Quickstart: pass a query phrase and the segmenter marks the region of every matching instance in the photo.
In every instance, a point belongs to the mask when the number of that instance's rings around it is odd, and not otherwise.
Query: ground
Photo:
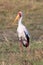
[[[21,0],[0,0],[0,65],[43,65],[43,1],[41,0],[31,0],[33,1],[30,0],[25,0],[27,1],[23,0],[19,1]],[[16,31],[17,27],[17,22],[16,25],[13,26],[11,25],[14,20],[16,16],[19,11],[23,11],[24,16],[23,21],[23,23],[27,28],[30,33],[30,37],[31,35],[30,39],[30,43],[29,48],[28,46],[29,52],[24,46],[23,49],[22,58],[20,52],[20,51],[18,43],[19,45],[19,43]]]

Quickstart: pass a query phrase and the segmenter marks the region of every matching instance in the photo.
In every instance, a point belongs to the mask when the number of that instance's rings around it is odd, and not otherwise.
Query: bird
[[[18,38],[20,42],[20,48],[23,44],[24,47],[28,47],[29,46],[30,38],[30,34],[26,27],[25,28],[25,24],[24,26],[22,22],[23,16],[23,12],[21,11],[19,11],[14,21],[14,24],[17,20],[18,24],[17,31]]]
[[[14,25],[17,21],[18,23],[17,32],[19,43],[20,41],[19,46],[21,55],[22,57],[23,49],[23,45],[27,50],[28,52],[29,48],[28,47],[30,43],[30,33],[22,22],[23,16],[23,12],[21,11],[19,11],[13,23],[11,24]]]

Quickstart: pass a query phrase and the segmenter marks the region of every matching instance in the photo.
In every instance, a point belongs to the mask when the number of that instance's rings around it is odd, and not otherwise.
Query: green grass
[[[27,1],[23,0],[22,1],[20,0],[21,1],[17,0],[0,0],[0,65],[43,65],[43,1],[42,0],[38,1],[34,1],[33,3],[29,0],[25,0]],[[31,37],[30,40],[30,45],[28,49],[28,51],[24,46],[23,49],[22,57],[21,58],[20,48],[19,50],[19,45],[17,44],[19,44],[17,36],[16,31],[17,26],[16,25],[12,27],[12,26],[13,25],[11,25],[15,18],[18,12],[19,11],[21,11],[19,10],[23,11],[24,14],[23,23],[27,28],[30,32]],[[6,38],[7,36],[8,42],[6,40],[3,35],[5,34]],[[8,25],[11,26],[10,28],[7,28]]]
[[[19,64],[23,65],[22,64],[24,65],[26,63],[28,65],[28,64],[35,65],[43,65],[43,52],[42,54],[43,50],[43,43],[37,43],[33,42],[30,44],[30,48],[27,48],[31,50],[29,51],[27,51],[26,48],[23,47],[24,51],[23,49],[22,57],[19,55],[21,54],[20,51],[18,44],[19,43],[12,43],[10,46],[10,42],[8,47],[6,43],[1,44],[0,51],[0,60],[1,62],[4,61],[6,65],[12,63],[10,64],[16,65],[21,65]],[[11,58],[13,61],[11,63]],[[14,63],[15,64],[13,64],[13,63]]]

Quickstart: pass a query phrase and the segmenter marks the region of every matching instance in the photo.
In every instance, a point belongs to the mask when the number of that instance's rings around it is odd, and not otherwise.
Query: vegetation
[[[43,65],[43,1],[41,0],[31,0],[33,1],[29,0],[24,1],[26,0],[0,0],[0,65]],[[23,23],[27,28],[30,32],[31,37],[30,40],[30,44],[27,50],[24,46],[23,48],[22,57],[21,55],[19,47],[19,43],[16,32],[17,25],[14,25],[12,28],[12,25],[11,25],[15,18],[18,12],[19,11],[21,11],[19,10],[23,11],[24,14]]]

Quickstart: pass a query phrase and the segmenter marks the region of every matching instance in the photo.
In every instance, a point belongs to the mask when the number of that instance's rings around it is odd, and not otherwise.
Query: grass
[[[26,0],[18,1],[20,0],[0,0],[0,65],[43,65],[43,4],[42,0],[38,1],[37,0],[32,2],[33,1],[28,0],[24,1]],[[23,49],[22,58],[21,56],[19,47],[18,43],[19,44],[16,32],[17,25],[16,25],[12,27],[12,26],[13,25],[11,25],[15,18],[18,12],[19,10],[20,12],[20,10],[24,12],[23,24],[25,25],[30,32],[31,37],[30,41],[30,45],[28,49],[30,50],[28,51],[24,46]],[[7,28],[8,25],[11,26],[10,28]],[[8,41],[6,39],[7,37]]]

